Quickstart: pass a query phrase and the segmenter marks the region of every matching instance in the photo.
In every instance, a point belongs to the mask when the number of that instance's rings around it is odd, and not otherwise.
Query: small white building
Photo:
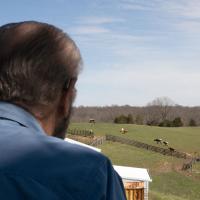
[[[152,179],[151,179],[147,170],[148,169],[143,168],[139,168],[120,166],[115,166],[114,164],[114,168],[121,177],[122,177],[124,185],[126,191],[126,195],[128,200],[148,200],[148,194],[149,186],[149,182],[152,182]]]
[[[121,177],[122,178],[126,193],[127,199],[128,200],[148,200],[148,194],[149,186],[149,182],[152,182],[152,180],[149,175],[148,170],[144,168],[136,168],[132,167],[118,166],[115,165],[113,166],[115,170]],[[83,146],[99,152],[101,152],[101,149],[88,145],[85,144],[68,138],[65,138],[65,141],[75,144]]]

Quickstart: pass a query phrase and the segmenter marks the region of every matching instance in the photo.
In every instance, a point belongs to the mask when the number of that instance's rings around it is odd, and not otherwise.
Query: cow
[[[170,152],[175,152],[175,149],[171,147],[169,147]]]
[[[121,128],[120,132],[123,134],[127,133],[129,131],[127,129],[123,128]]]
[[[162,139],[160,139],[157,138],[153,140],[158,144],[162,144]]]
[[[163,144],[166,146],[168,146],[168,142],[167,141],[163,141]]]
[[[91,119],[93,118],[89,119],[89,123],[94,124],[95,124],[95,119]]]

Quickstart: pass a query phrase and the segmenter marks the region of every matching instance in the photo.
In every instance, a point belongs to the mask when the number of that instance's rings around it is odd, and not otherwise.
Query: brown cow
[[[120,132],[123,134],[127,133],[129,131],[127,129],[123,128],[121,128]]]

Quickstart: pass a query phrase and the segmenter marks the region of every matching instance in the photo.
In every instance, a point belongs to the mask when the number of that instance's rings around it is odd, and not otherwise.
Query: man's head
[[[47,133],[59,137],[64,137],[64,133],[68,123],[75,92],[74,86],[80,69],[81,61],[80,53],[77,47],[70,37],[58,28],[48,24],[30,21],[31,22],[24,22],[8,24],[0,27],[0,100],[17,104],[35,115]]]

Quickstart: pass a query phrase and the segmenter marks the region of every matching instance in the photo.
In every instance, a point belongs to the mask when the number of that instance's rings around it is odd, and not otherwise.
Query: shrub
[[[147,121],[147,123],[146,124],[150,126],[158,126],[159,125],[157,121],[155,120],[153,120],[149,121],[151,120]]]
[[[141,125],[143,124],[143,117],[140,115],[136,115],[135,122],[136,124]]]
[[[121,115],[117,117],[115,117],[114,122],[114,123],[125,124],[133,124],[133,118],[131,114],[128,114],[128,116],[122,115]]]
[[[172,121],[173,127],[179,127],[183,126],[183,123],[180,117],[177,117]]]
[[[173,126],[173,122],[169,120],[165,120],[163,121],[158,125],[161,127],[172,127]]]
[[[129,124],[133,124],[133,116],[130,114],[128,114],[127,119],[127,123]]]
[[[197,126],[196,121],[194,119],[190,119],[189,124],[189,126]]]
[[[128,117],[127,117],[124,115],[119,115],[121,116],[117,117],[114,119],[114,123],[116,123],[123,124],[128,123]]]

